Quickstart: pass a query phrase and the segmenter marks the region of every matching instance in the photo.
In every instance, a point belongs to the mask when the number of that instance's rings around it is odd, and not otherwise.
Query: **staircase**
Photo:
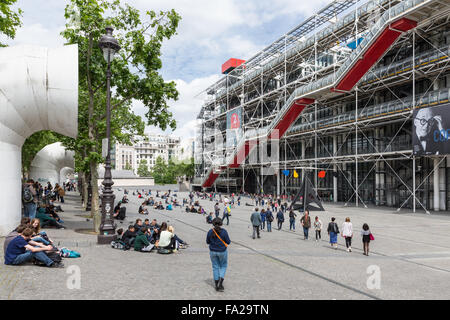
[[[315,102],[317,98],[325,96],[329,97],[350,91],[367,72],[388,50],[394,44],[401,34],[417,27],[417,22],[409,18],[410,15],[433,3],[439,3],[439,0],[406,0],[387,10],[366,34],[364,39],[341,66],[338,71],[298,88],[292,93],[271,124],[258,130],[250,130],[241,138],[233,152],[226,160],[225,165],[215,169],[210,168],[203,180],[202,187],[207,188],[212,186],[222,170],[229,168],[238,168],[242,164],[261,138],[274,139],[280,139],[294,122],[305,108]]]

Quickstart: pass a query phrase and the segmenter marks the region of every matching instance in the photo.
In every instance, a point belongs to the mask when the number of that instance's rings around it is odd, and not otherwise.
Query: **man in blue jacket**
[[[278,230],[281,230],[283,222],[284,222],[284,215],[282,210],[281,207],[277,214],[277,220],[278,226]]]

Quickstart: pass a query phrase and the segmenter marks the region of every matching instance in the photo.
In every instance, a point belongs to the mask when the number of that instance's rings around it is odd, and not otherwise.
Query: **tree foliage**
[[[142,159],[139,164],[137,171],[138,176],[143,177],[150,177],[151,174],[148,168],[148,164],[147,161],[148,160]]]
[[[158,126],[164,130],[168,127],[175,129],[176,125],[168,106],[168,101],[178,99],[178,93],[174,82],[165,82],[159,71],[163,65],[160,58],[163,41],[172,37],[176,32],[180,17],[174,10],[163,12],[148,11],[144,14],[127,4],[122,4],[120,0],[71,0],[65,9],[66,27],[62,34],[69,44],[77,44],[79,52],[79,105],[78,126],[79,130],[77,139],[64,138],[64,144],[76,153],[76,170],[92,173],[92,212],[96,231],[100,221],[94,218],[99,216],[98,205],[97,166],[104,161],[101,154],[101,140],[106,137],[106,76],[107,64],[99,47],[99,41],[108,25],[115,29],[114,36],[122,47],[111,64],[112,77],[111,82],[112,93],[111,110],[111,143],[131,144],[131,138],[135,135],[143,135],[145,124]],[[131,104],[133,100],[141,102],[146,108],[146,122],[132,112]]]
[[[162,157],[158,157],[155,166],[151,169],[151,174],[154,179],[156,184],[174,184],[178,182],[181,178],[185,177],[189,178],[193,177],[194,173],[194,161],[193,157],[189,163],[181,162],[174,160],[170,160],[166,164]]]
[[[20,20],[23,12],[20,8],[15,11],[11,9],[11,6],[15,4],[18,0],[0,0],[0,34],[4,34],[7,38],[14,39],[15,37],[17,28],[21,26],[22,24]],[[0,41],[0,47],[4,47],[7,45]]]

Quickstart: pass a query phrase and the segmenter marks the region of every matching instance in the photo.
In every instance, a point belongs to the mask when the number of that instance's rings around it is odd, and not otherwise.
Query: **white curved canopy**
[[[49,181],[54,185],[57,183],[61,184],[61,172],[63,168],[71,168],[73,173],[74,163],[74,152],[65,149],[60,142],[56,142],[45,147],[38,152],[32,162],[30,168],[30,178],[43,184]]]
[[[55,49],[50,49],[34,46],[25,45],[15,47],[0,48],[0,192],[0,202],[4,205],[0,206],[0,236],[10,232],[20,220],[21,214],[21,148],[26,138],[36,132],[43,130],[51,130],[75,138],[77,134],[78,112],[78,49],[76,44]]]

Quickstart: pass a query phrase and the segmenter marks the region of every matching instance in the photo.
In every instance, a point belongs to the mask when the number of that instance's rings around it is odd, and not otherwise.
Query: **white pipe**
[[[30,168],[30,178],[43,184],[49,181],[54,186],[56,183],[61,184],[61,177],[60,173],[62,169],[68,167],[74,169],[74,152],[65,149],[60,142],[56,142],[45,147],[38,152],[32,162]]]
[[[51,130],[70,137],[76,137],[78,129],[78,48],[75,44],[56,49],[50,49],[34,46],[25,45],[23,46],[0,48],[0,178],[0,234],[5,235],[17,226],[21,217],[21,149],[25,139],[34,133],[43,130]]]

